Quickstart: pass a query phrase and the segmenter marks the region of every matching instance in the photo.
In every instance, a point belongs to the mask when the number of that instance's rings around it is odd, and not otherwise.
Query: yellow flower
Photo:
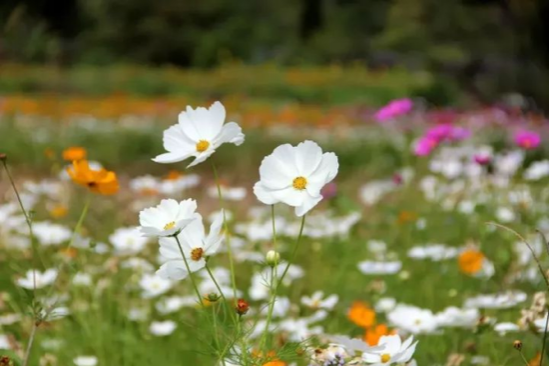
[[[75,146],[74,147],[70,147],[64,150],[63,153],[63,159],[67,161],[77,161],[86,159],[87,153],[85,149],[81,147]]]
[[[84,160],[73,161],[73,165],[67,169],[68,174],[75,183],[86,187],[92,192],[105,195],[109,195],[117,193],[119,186],[116,174],[103,168],[99,170],[92,170],[89,166],[88,161]]]

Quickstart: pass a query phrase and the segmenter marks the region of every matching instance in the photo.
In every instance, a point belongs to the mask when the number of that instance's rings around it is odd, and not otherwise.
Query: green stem
[[[224,302],[228,304],[228,303],[225,296],[220,287],[217,281],[213,275],[210,268],[209,267],[207,263],[205,267],[207,272],[214,283],[222,298]]]
[[[270,294],[270,300],[267,315],[266,323],[265,327],[260,343],[260,350],[263,350],[266,345],[269,331],[270,324],[272,320],[272,316],[274,309],[274,305],[276,301],[277,292],[278,288],[277,281],[277,263],[273,263],[271,266]],[[273,235],[272,237],[274,250],[276,251],[276,236],[275,213],[275,207],[273,204],[271,207],[272,231]]]
[[[278,289],[283,282],[283,280],[285,277],[288,271],[291,264],[292,264],[295,259],[299,245],[301,241],[302,236],[305,223],[306,216],[304,215],[302,219],[300,228],[298,236],[289,261],[288,262],[277,284],[276,292],[278,292]]]
[[[70,249],[73,245],[77,235],[80,231],[83,224],[84,220],[87,215],[91,201],[91,194],[88,192],[84,206],[78,221],[72,234],[71,239],[66,249]],[[48,297],[51,297],[52,293],[59,278],[59,273],[61,273],[63,269],[65,264],[63,262],[58,269],[58,275],[53,283],[50,287],[50,289],[48,293]],[[53,305],[47,310],[44,319],[48,317],[57,304],[56,300]]]
[[[222,211],[224,231],[225,231],[225,236],[227,240],[227,245],[231,278],[232,283],[233,295],[236,300],[237,294],[235,273],[230,236],[228,225],[224,208],[224,202],[219,179],[215,164],[212,160],[212,167],[215,181],[218,193],[220,204]]]
[[[197,286],[194,276],[189,267],[188,262],[183,250],[180,242],[176,234],[174,237],[178,245],[179,250],[181,254],[186,268],[193,287],[198,299],[199,303],[201,304],[202,308],[205,308],[205,306]]]

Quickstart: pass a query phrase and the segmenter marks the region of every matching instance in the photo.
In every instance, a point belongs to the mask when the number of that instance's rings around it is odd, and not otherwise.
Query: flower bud
[[[522,350],[523,345],[522,341],[518,340],[515,340],[513,343],[513,347],[518,350]]]
[[[240,315],[242,315],[246,314],[249,310],[249,305],[247,301],[243,299],[238,299],[237,301],[236,308],[235,308],[237,313]]]
[[[266,257],[266,262],[268,265],[273,267],[279,263],[280,259],[280,255],[277,251],[271,250],[267,252]]]
[[[7,159],[7,154],[3,153],[0,153],[0,161],[6,161]]]
[[[220,295],[214,292],[208,294],[203,298],[206,300],[211,303],[215,303],[215,302],[219,301],[220,297]]]

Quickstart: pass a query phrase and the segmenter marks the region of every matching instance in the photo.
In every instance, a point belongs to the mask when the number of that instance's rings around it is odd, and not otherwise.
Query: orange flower
[[[66,216],[68,212],[68,210],[66,206],[62,205],[56,205],[49,210],[50,215],[54,218],[61,218]]]
[[[352,305],[349,311],[348,316],[351,321],[357,325],[361,327],[366,328],[372,326],[375,322],[375,311],[368,307],[366,303],[359,301],[355,301]]]
[[[459,267],[462,272],[466,274],[473,275],[480,271],[482,269],[484,260],[485,258],[484,254],[480,251],[476,249],[468,249],[463,252],[459,255],[458,261]]]
[[[67,161],[77,161],[86,159],[87,153],[87,152],[84,148],[80,147],[69,147],[63,151],[63,159]]]
[[[67,169],[68,174],[75,183],[86,187],[92,192],[105,195],[109,195],[117,193],[119,186],[117,178],[115,173],[102,168],[99,170],[91,170],[89,166],[88,161],[84,160],[73,161],[73,165]]]
[[[528,366],[541,366],[541,354],[539,351],[534,358],[529,361]]]
[[[387,326],[388,325],[383,324],[379,324],[379,325],[374,326],[367,329],[366,330],[363,340],[371,346],[375,346],[378,344],[379,340],[382,336],[385,336],[395,334],[395,331],[390,331]]]
[[[44,155],[47,156],[45,157],[51,160],[52,159],[55,157],[55,152],[54,150],[50,148],[46,148],[44,151]]]
[[[271,359],[270,361],[262,365],[263,366],[284,366],[288,365],[284,362],[276,358],[276,352],[274,351],[269,351],[266,356],[267,359]],[[257,358],[261,358],[263,357],[263,353],[259,351],[255,350],[252,351],[252,356]]]

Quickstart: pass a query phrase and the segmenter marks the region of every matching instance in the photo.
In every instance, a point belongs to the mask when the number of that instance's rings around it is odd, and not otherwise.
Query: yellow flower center
[[[197,152],[203,152],[207,150],[210,145],[210,144],[208,141],[204,140],[199,140],[197,144],[196,143],[196,148]]]
[[[194,248],[191,252],[191,259],[194,261],[199,261],[202,257],[204,253],[204,252],[203,248]]]
[[[174,228],[175,226],[175,222],[173,221],[168,223],[164,226],[164,230],[169,230]]]
[[[296,178],[293,181],[293,186],[294,188],[299,190],[303,190],[306,188],[307,184],[307,179],[304,177],[301,176]]]
[[[389,354],[382,354],[381,357],[381,361],[382,363],[386,363],[390,361],[391,358]]]

